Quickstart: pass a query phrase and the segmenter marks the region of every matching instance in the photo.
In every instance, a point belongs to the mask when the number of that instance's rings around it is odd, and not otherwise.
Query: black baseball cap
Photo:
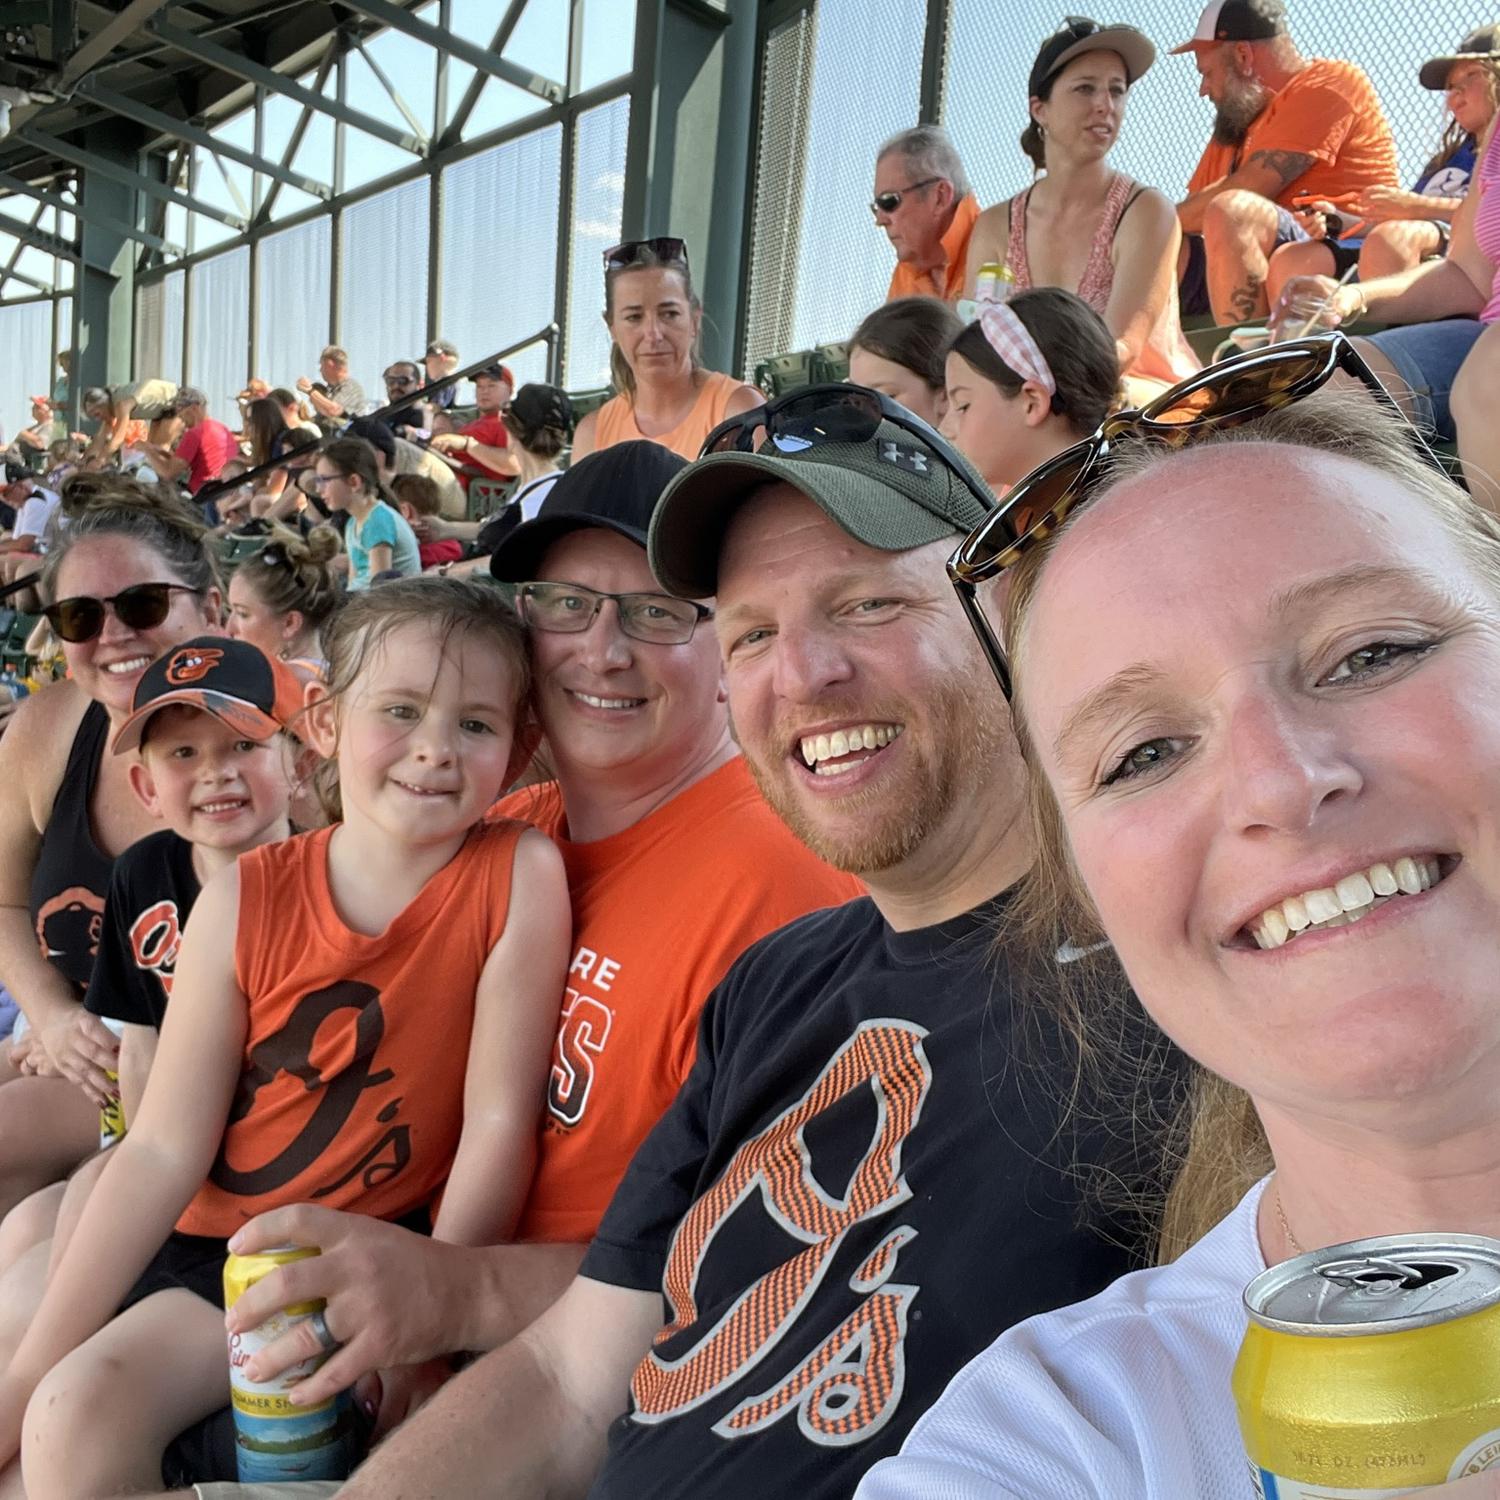
[[[475,371],[470,378],[474,381],[484,378],[490,378],[501,380],[514,387],[514,379],[512,373],[507,366],[502,363],[496,362],[487,365]]]
[[[1419,73],[1419,82],[1423,88],[1435,91],[1446,91],[1448,75],[1453,65],[1460,62],[1489,59],[1500,59],[1500,24],[1479,28],[1467,34],[1459,44],[1455,53],[1431,59],[1423,64]]]
[[[1029,76],[1028,97],[1039,97],[1042,87],[1075,58],[1092,51],[1112,51],[1120,56],[1125,66],[1128,84],[1133,85],[1155,61],[1156,50],[1151,41],[1136,28],[1121,24],[1102,25],[1086,17],[1069,16],[1063,27],[1042,42]]]
[[[141,677],[133,696],[133,711],[113,738],[112,753],[120,754],[138,747],[149,720],[160,710],[175,703],[206,712],[249,740],[264,741],[290,726],[303,705],[303,685],[281,662],[273,662],[257,647],[245,641],[219,636],[202,636],[182,644],[153,663]]]
[[[645,548],[653,510],[671,482],[688,466],[683,458],[657,443],[640,440],[610,446],[578,461],[562,474],[544,499],[535,518],[516,527],[502,541],[489,560],[492,575],[503,582],[520,583],[535,579],[545,552],[558,538],[573,531],[595,527],[610,530]]]
[[[960,455],[974,489],[951,464],[913,433],[884,420],[872,439],[860,443],[821,443],[790,455],[773,451],[717,453],[696,461],[668,485],[650,521],[648,549],[652,570],[665,589],[684,598],[702,599],[716,594],[718,565],[723,539],[738,509],[755,491],[780,480],[810,499],[855,540],[882,551],[904,551],[971,531],[989,511],[976,494],[988,493],[982,479]]]
[[[1287,32],[1286,12],[1281,0],[1209,0],[1201,14],[1193,36],[1186,42],[1171,49],[1173,55],[1189,52],[1200,46],[1226,42],[1267,40]]]
[[[571,432],[574,420],[571,401],[565,392],[558,388],[540,383],[528,383],[515,392],[509,404],[509,409],[517,423],[530,430],[551,427]]]

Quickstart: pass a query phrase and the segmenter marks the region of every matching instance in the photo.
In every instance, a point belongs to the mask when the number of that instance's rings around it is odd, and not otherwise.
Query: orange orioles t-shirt
[[[516,1239],[580,1243],[590,1240],[635,1150],[670,1104],[694,1061],[699,1014],[707,997],[741,953],[761,937],[803,914],[865,894],[861,882],[830,867],[801,844],[764,802],[742,758],[737,756],[628,829],[606,839],[577,844],[566,838],[566,820],[556,783],[524,789],[503,800],[496,811],[529,820],[554,839],[564,858],[574,919],[573,957],[567,977],[535,1175]]]
[[[249,1016],[241,1076],[219,1154],[206,1181],[177,1224],[181,1233],[227,1237],[264,1210],[302,1201],[394,1220],[432,1201],[448,1176],[462,1129],[464,1084],[477,985],[485,963],[505,929],[515,845],[526,825],[505,820],[481,825],[381,935],[372,937],[352,931],[337,914],[328,883],[329,828],[306,834],[241,855],[235,970]]]

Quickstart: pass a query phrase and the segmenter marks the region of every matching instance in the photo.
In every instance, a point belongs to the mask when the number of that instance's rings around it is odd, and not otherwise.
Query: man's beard
[[[1217,105],[1212,139],[1219,144],[1237,146],[1243,143],[1250,128],[1266,107],[1270,97],[1269,92],[1255,80],[1235,77],[1226,83],[1224,96]]]
[[[846,819],[852,813],[856,831],[830,830],[798,794],[791,779],[798,775],[783,759],[784,738],[770,746],[747,747],[746,761],[765,800],[802,843],[833,867],[860,876],[875,875],[903,864],[944,826],[960,797],[985,798],[987,778],[1020,778],[1026,775],[1007,715],[997,709],[995,684],[987,669],[976,663],[976,672],[944,679],[927,701],[933,744],[921,747],[910,730],[899,739],[908,762],[899,781],[850,793],[837,804]],[[906,722],[903,714],[828,706],[824,719],[871,723]],[[1018,797],[1015,788],[995,788],[994,795],[1013,802]],[[976,804],[972,811],[976,821],[986,817],[986,809]]]

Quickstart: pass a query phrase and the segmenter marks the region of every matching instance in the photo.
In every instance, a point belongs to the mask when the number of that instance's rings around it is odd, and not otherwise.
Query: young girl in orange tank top
[[[170,1009],[138,1117],[102,1173],[39,1311],[0,1382],[0,1470],[23,1448],[27,1492],[43,1498],[158,1488],[165,1442],[228,1403],[228,1364],[220,1289],[226,1240],[258,1212],[303,1201],[399,1220],[427,1211],[441,1193],[433,1235],[463,1245],[491,1244],[512,1234],[528,1190],[572,925],[561,855],[542,833],[516,822],[484,823],[484,813],[525,765],[532,743],[529,672],[520,624],[492,590],[455,579],[390,582],[348,603],[328,631],[329,687],[311,686],[303,733],[336,769],[341,822],[254,852],[208,881],[184,931]],[[381,1372],[386,1404],[403,1409],[432,1371]]]

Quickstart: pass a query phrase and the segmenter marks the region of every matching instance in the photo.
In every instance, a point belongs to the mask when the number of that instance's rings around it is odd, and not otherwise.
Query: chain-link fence
[[[876,149],[882,140],[917,119],[925,13],[920,3],[872,6],[865,0],[819,0],[817,6],[771,34],[765,51],[745,363],[747,374],[767,354],[845,338],[868,311],[883,299],[893,264],[889,246],[868,210]]]
[[[1027,120],[1027,77],[1040,41],[1063,22],[1056,0],[950,0],[942,117],[955,138],[981,201],[987,205],[1020,191],[1031,178],[1030,162],[1021,153],[1018,137]],[[1483,21],[1457,0],[1368,0],[1352,27],[1349,8],[1337,0],[1289,0],[1293,35],[1305,56],[1347,59],[1361,65],[1370,75],[1390,117],[1399,150],[1403,181],[1410,182],[1434,151],[1444,124],[1444,97],[1420,88],[1416,75],[1422,60],[1451,51],[1466,31]],[[1111,161],[1122,170],[1176,198],[1181,196],[1212,127],[1212,105],[1198,97],[1198,76],[1191,58],[1165,55],[1192,34],[1199,10],[1195,0],[1135,0],[1121,18],[1145,31],[1160,49],[1157,63],[1131,92],[1124,128]]]
[[[863,315],[882,300],[894,259],[867,211],[876,148],[887,135],[916,121],[928,9],[947,17],[940,117],[954,136],[982,204],[992,204],[1021,190],[1032,177],[1018,140],[1027,119],[1027,77],[1039,42],[1062,23],[1065,7],[1056,0],[909,0],[877,9],[859,0],[816,0],[810,8],[769,35],[762,62],[762,99],[745,355],[746,374],[767,355],[846,338]],[[1466,31],[1485,22],[1454,0],[1366,0],[1354,24],[1342,0],[1290,0],[1293,33],[1304,54],[1353,60],[1369,72],[1389,114],[1398,143],[1403,181],[1410,182],[1435,149],[1444,124],[1444,98],[1419,87],[1416,70],[1426,58],[1450,52]],[[1179,198],[1211,132],[1212,106],[1198,97],[1198,77],[1191,58],[1165,55],[1195,29],[1200,0],[1137,0],[1122,13],[1107,11],[1100,20],[1126,20],[1149,34],[1163,55],[1133,90],[1113,164],[1138,179]]]

